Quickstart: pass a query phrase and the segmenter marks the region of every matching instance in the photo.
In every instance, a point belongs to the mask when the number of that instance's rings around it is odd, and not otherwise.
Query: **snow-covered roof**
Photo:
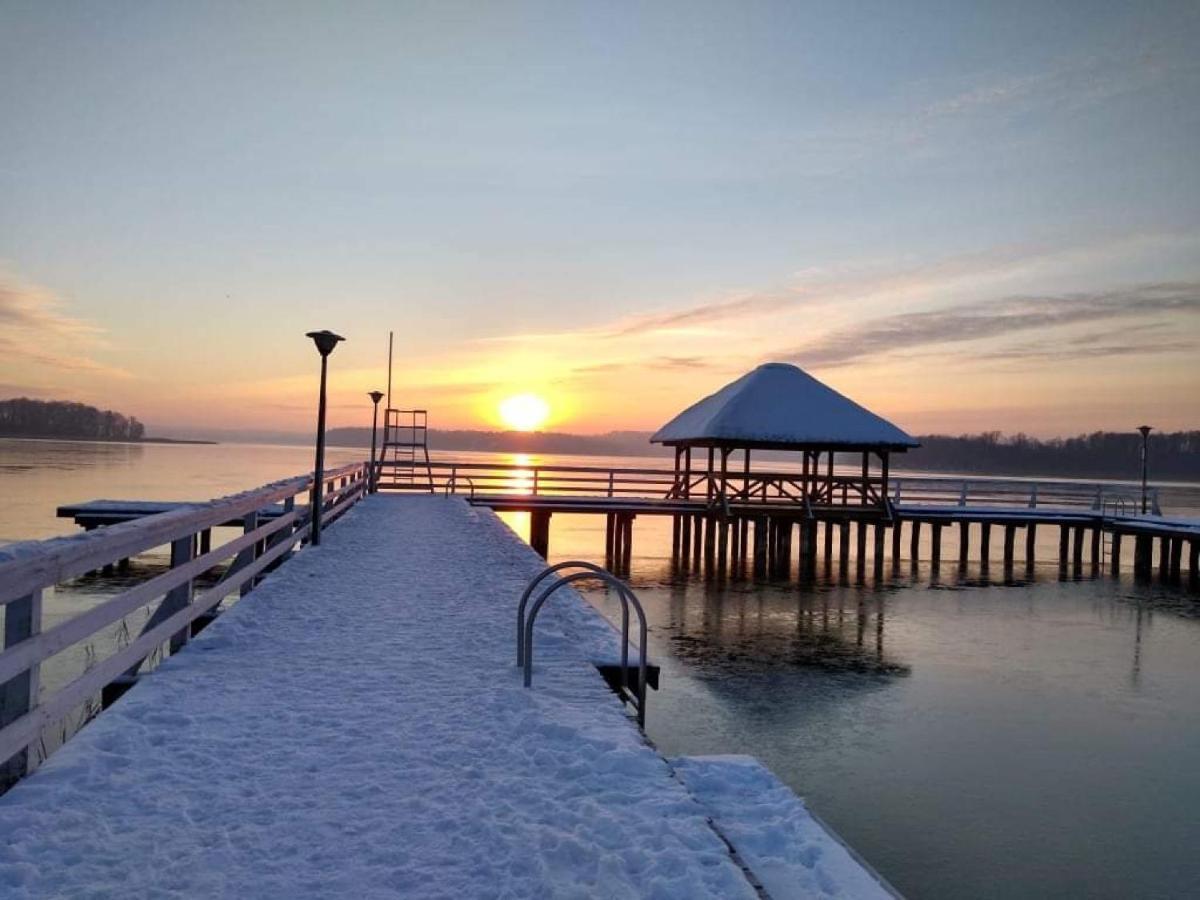
[[[651,437],[652,442],[668,444],[734,444],[738,446],[906,449],[920,444],[896,426],[859,405],[793,365],[782,363],[769,363],[760,366],[680,413]]]

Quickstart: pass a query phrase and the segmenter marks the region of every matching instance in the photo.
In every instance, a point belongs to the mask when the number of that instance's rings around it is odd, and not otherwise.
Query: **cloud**
[[[90,322],[68,315],[61,310],[62,301],[46,288],[21,282],[11,275],[0,273],[0,325],[5,331],[0,337],[0,356],[9,364],[29,364],[67,373],[82,372],[118,378],[132,378],[128,371],[95,360],[90,353],[104,344],[104,330]]]
[[[1138,285],[1109,291],[1045,296],[1017,296],[991,301],[976,302],[949,309],[906,313],[879,318],[830,333],[816,343],[786,351],[774,358],[791,359],[804,366],[828,368],[934,345],[957,344],[1076,324],[1121,319],[1145,319],[1159,316],[1200,314],[1200,281],[1186,281]],[[1074,352],[1097,356],[1102,350],[1084,345],[1058,348],[1058,354]],[[1135,344],[1111,345],[1129,354]],[[997,359],[1005,350],[983,350]]]

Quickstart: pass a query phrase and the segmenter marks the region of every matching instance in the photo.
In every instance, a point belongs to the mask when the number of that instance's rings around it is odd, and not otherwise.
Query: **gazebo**
[[[704,498],[711,504],[799,504],[805,508],[858,507],[863,513],[874,507],[884,514],[887,508],[889,454],[920,446],[917,441],[898,427],[841,394],[792,364],[767,362],[684,410],[654,434],[650,441],[675,448],[675,483],[670,496],[682,499]],[[751,455],[754,450],[800,453],[800,472],[751,471]],[[833,466],[836,453],[861,454],[861,474],[836,474]],[[699,469],[692,458],[695,449],[707,450]],[[730,467],[730,456],[740,451],[740,471]],[[878,475],[871,472],[872,456],[879,460]]]

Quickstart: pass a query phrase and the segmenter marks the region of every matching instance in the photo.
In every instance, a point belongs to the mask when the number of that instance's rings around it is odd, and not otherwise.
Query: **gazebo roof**
[[[751,447],[777,449],[874,449],[905,450],[920,444],[896,426],[859,405],[793,365],[768,362],[684,410],[652,436],[651,442],[673,445]]]

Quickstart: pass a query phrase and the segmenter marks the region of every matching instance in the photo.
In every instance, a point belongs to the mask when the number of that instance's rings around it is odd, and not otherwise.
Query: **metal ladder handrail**
[[[455,471],[447,482],[445,489],[445,495],[457,494],[457,481],[461,478],[468,483],[470,490],[469,498],[474,499],[475,495],[475,485],[473,479],[467,475],[459,476]]]
[[[621,690],[628,693],[629,605],[632,604],[639,617],[639,658],[636,700],[638,725],[644,729],[647,680],[647,622],[643,608],[629,586],[598,565],[586,561],[572,560],[548,566],[533,579],[523,594],[518,606],[518,664],[523,666],[524,687],[531,688],[533,656],[533,628],[538,612],[553,593],[562,587],[582,580],[599,580],[616,589],[622,604],[621,656]],[[559,578],[540,592],[525,620],[525,607],[535,587],[547,577],[567,568],[578,568],[584,570]]]

